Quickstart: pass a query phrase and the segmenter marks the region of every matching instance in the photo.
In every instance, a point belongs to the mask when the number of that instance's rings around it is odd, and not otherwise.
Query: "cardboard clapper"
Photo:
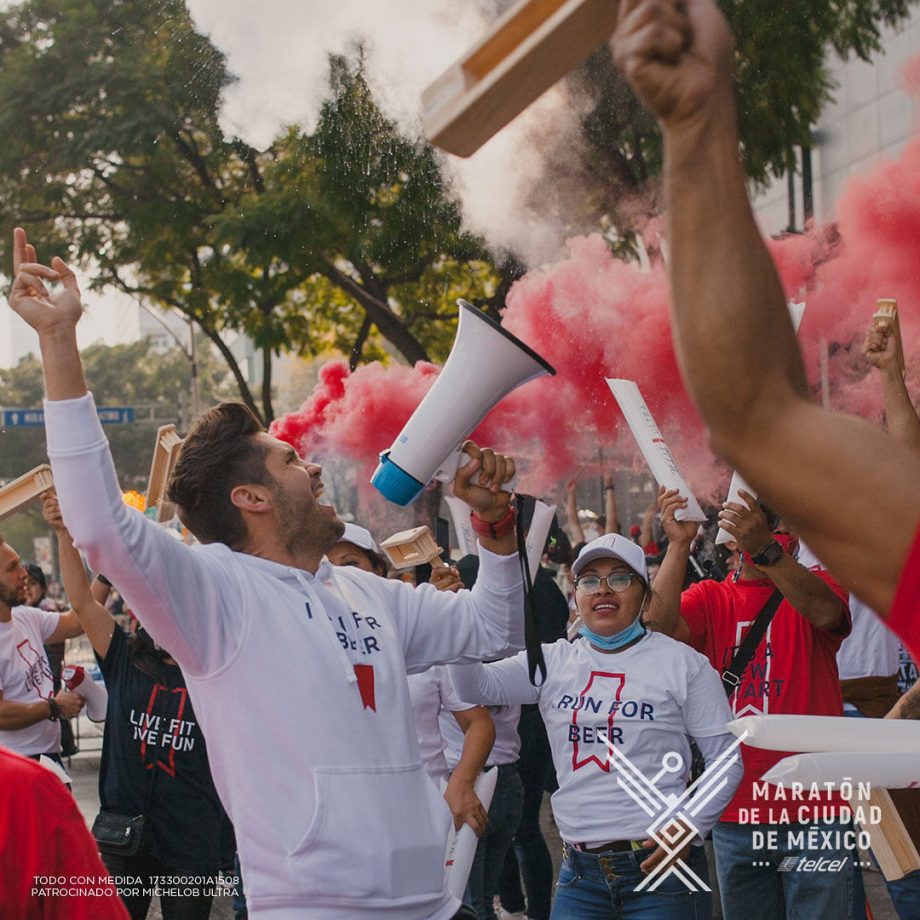
[[[875,311],[873,315],[873,321],[876,325],[882,322],[887,322],[895,338],[897,353],[897,358],[902,376],[906,376],[906,367],[896,298],[881,298],[876,300]]]
[[[146,494],[147,510],[155,509],[156,514],[155,519],[160,523],[169,522],[175,515],[175,505],[165,499],[168,481],[179,455],[182,439],[177,435],[175,424],[168,424],[158,428]]]
[[[444,566],[444,562],[440,558],[440,551],[428,525],[418,527],[397,533],[380,544],[393,566],[398,570],[410,568],[424,564],[430,564],[436,568]]]
[[[46,490],[54,486],[51,467],[46,464],[42,464],[19,477],[0,489],[0,519],[13,515]]]
[[[878,806],[882,817],[878,824],[865,824],[861,828],[868,833],[871,841],[871,849],[886,880],[893,881],[902,878],[909,873],[920,868],[920,856],[887,790],[873,787],[869,798],[860,798],[860,804],[864,809],[868,806]]]
[[[462,157],[470,156],[563,76],[583,61],[612,35],[616,26],[619,6],[617,0],[520,0],[497,21],[486,36],[426,89],[422,96],[424,134],[435,146]]]

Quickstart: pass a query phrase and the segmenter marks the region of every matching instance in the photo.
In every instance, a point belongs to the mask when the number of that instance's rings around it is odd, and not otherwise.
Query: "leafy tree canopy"
[[[854,54],[865,60],[881,49],[881,27],[896,24],[908,15],[915,0],[798,0],[784,3],[773,0],[717,0],[731,22],[736,39],[736,89],[743,154],[747,173],[757,186],[796,168],[795,147],[811,145],[813,129],[825,104],[833,98],[835,87],[828,72],[828,56]],[[585,197],[586,219],[600,212],[617,213],[617,203],[623,195],[655,192],[662,163],[661,137],[654,119],[645,112],[613,64],[607,47],[596,52],[569,80],[570,89],[588,103],[582,122],[587,143],[576,168],[570,163],[556,168],[576,171],[585,188],[592,191]]]
[[[222,52],[196,30],[183,0],[29,0],[0,11],[0,244],[5,257],[12,224],[25,223],[43,255],[64,251],[85,267],[98,287],[113,285],[192,318],[225,359],[243,398],[264,421],[272,419],[272,361],[282,351],[310,357],[336,347],[353,363],[393,355],[409,362],[444,359],[454,333],[455,298],[461,296],[494,313],[523,266],[508,257],[502,263],[461,226],[459,210],[445,185],[437,155],[423,143],[403,136],[379,109],[366,83],[360,53],[330,59],[329,94],[313,131],[290,125],[263,151],[225,133],[219,117],[222,93],[234,82]],[[911,0],[806,0],[778,5],[774,0],[721,0],[738,36],[738,93],[746,165],[753,180],[762,181],[794,164],[793,148],[809,143],[811,128],[832,91],[826,68],[828,49],[866,57],[878,48],[881,25],[906,16]],[[568,83],[585,100],[585,145],[555,138],[554,177],[541,184],[539,208],[556,214],[573,233],[596,228],[601,217],[628,231],[631,216],[616,211],[621,198],[644,194],[653,213],[662,153],[657,129],[622,82],[603,48]],[[228,343],[228,333],[247,334],[261,355],[261,390],[255,393]]]
[[[94,272],[96,286],[114,285],[193,318],[227,360],[245,401],[266,421],[272,417],[271,361],[282,350],[310,356],[334,344],[350,355],[353,363],[383,354],[382,344],[411,362],[445,357],[456,312],[444,292],[485,301],[495,290],[497,280],[482,243],[461,230],[458,209],[446,193],[434,153],[422,143],[402,138],[374,103],[363,76],[360,59],[331,61],[330,94],[312,135],[291,127],[262,152],[224,134],[219,122],[220,94],[232,81],[222,54],[195,30],[182,0],[31,0],[0,14],[0,127],[7,139],[0,153],[0,199],[5,204],[0,230],[5,241],[14,222],[26,222],[42,251],[66,249]],[[247,333],[262,354],[262,391],[257,399],[225,342],[227,331]]]

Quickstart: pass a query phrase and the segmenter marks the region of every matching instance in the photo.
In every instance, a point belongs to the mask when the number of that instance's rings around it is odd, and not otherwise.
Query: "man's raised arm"
[[[779,278],[753,218],[740,159],[732,76],[734,45],[727,23],[712,0],[623,0],[612,46],[617,64],[662,126],[671,253],[672,331],[685,382],[710,430],[713,447],[780,513],[841,581],[884,616],[889,612],[920,517],[920,456],[863,420],[823,410],[811,401]]]
[[[39,334],[47,399],[45,409],[48,450],[64,522],[95,570],[107,572],[158,643],[167,648],[187,673],[207,672],[220,648],[221,624],[217,621],[219,580],[202,578],[206,563],[149,519],[124,505],[108,446],[88,390],[77,345],[76,326],[83,312],[77,278],[61,259],[55,258],[49,267],[38,262],[36,252],[20,227],[14,233],[14,281],[9,299],[11,307]]]

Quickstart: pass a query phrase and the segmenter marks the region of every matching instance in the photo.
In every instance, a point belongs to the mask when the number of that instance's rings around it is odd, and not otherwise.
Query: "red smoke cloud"
[[[515,286],[508,299],[502,323],[556,367],[557,376],[530,382],[512,393],[495,408],[473,434],[474,440],[511,453],[521,460],[521,485],[539,493],[574,473],[583,462],[596,462],[600,448],[608,459],[615,453],[632,457],[633,443],[604,376],[634,378],[687,471],[713,489],[713,458],[704,448],[702,428],[680,381],[669,334],[667,279],[661,266],[648,273],[614,258],[601,236],[570,240],[569,257],[548,271],[532,271]],[[367,365],[348,375],[343,361],[324,366],[318,386],[299,411],[278,421],[272,431],[307,455],[342,455],[359,460],[370,470],[381,450],[389,447],[436,377],[437,368],[423,363],[415,367]]]
[[[530,382],[506,398],[473,434],[474,439],[521,458],[520,485],[539,494],[603,456],[631,463],[637,450],[604,377],[635,379],[686,477],[701,499],[722,500],[726,473],[708,451],[703,426],[680,380],[669,334],[667,277],[659,262],[648,272],[614,258],[600,235],[569,240],[568,256],[549,270],[532,270],[511,289],[502,323],[557,368],[557,376]],[[898,298],[907,360],[920,353],[920,326],[915,305],[920,297],[920,139],[914,137],[897,158],[881,161],[864,176],[851,178],[838,202],[836,231],[821,229],[769,243],[788,297],[808,302],[800,336],[810,381],[819,386],[819,350],[828,342],[831,397],[835,407],[873,417],[880,411],[879,387],[861,356],[859,348],[878,296]],[[300,410],[274,423],[273,432],[307,454],[348,456],[362,463],[369,475],[381,450],[388,448],[435,378],[436,368],[425,363],[412,368],[371,364],[349,375],[343,362],[324,366],[317,389]],[[920,94],[920,58],[905,68],[905,85]]]

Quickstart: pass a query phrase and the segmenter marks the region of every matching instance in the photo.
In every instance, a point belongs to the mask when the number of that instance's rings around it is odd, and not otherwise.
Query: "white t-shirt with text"
[[[686,788],[690,765],[689,738],[710,738],[726,735],[726,724],[732,717],[719,677],[706,658],[688,646],[658,633],[649,632],[633,646],[612,654],[597,651],[582,637],[571,643],[564,640],[542,646],[548,675],[539,688],[530,684],[525,653],[486,665],[453,666],[449,669],[455,688],[462,699],[484,703],[539,703],[551,746],[559,787],[552,797],[553,812],[562,837],[569,842],[594,845],[613,840],[644,839],[653,819],[623,787],[632,777],[642,788],[655,788],[654,797],[680,796]],[[610,738],[615,755],[603,740]],[[729,801],[735,782],[721,807]],[[704,835],[708,828],[697,827]]]
[[[0,689],[6,702],[31,703],[54,696],[51,669],[42,645],[59,625],[60,615],[30,607],[18,606],[13,608],[10,623],[0,623]],[[21,729],[0,731],[0,744],[20,754],[29,755],[60,752],[60,727],[58,722],[45,719]]]

